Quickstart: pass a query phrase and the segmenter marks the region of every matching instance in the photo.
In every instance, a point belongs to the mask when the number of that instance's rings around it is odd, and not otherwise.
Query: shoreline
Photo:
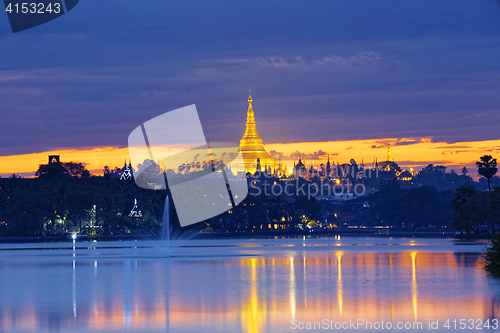
[[[333,237],[337,236],[350,237],[406,238],[457,238],[455,231],[420,231],[400,230],[378,229],[340,229],[331,231],[285,231],[263,232],[200,232],[193,236],[192,239],[236,239],[265,238],[280,238],[311,237]],[[0,243],[45,243],[70,242],[73,240],[70,234],[62,234],[64,235],[50,236],[12,237],[0,237]],[[104,235],[91,237],[84,235],[78,235],[78,241],[113,241],[144,240],[154,240],[159,238],[146,234],[117,234],[115,235]],[[489,239],[492,237],[488,234],[483,234],[479,235],[473,235],[461,239],[465,240]]]

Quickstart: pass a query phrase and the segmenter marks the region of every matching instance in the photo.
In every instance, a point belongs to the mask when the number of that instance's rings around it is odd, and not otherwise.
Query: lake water
[[[76,248],[71,244],[0,244],[0,332],[293,332],[355,331],[348,321],[358,324],[356,331],[367,332],[389,331],[387,325],[403,324],[402,332],[448,332],[497,331],[494,325],[500,309],[500,280],[490,276],[482,269],[481,252],[487,243],[464,243],[441,239],[337,238],[296,238],[229,240],[191,240],[178,249],[173,258],[164,258],[163,241],[93,242],[76,242]],[[438,330],[429,329],[429,320],[439,325]],[[460,319],[465,320],[465,329],[460,329]],[[448,319],[450,328],[443,327]]]

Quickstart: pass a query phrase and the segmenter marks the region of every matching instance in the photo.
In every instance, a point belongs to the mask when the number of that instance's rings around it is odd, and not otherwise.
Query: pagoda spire
[[[391,146],[389,142],[388,146],[387,159],[387,161],[391,161],[391,155],[390,148]]]
[[[265,149],[262,140],[257,132],[254,112],[252,103],[253,101],[251,94],[249,90],[248,105],[246,127],[244,134],[240,142],[240,147],[247,171],[248,173],[256,170],[252,170],[256,165],[256,160],[259,159],[261,164],[273,166],[277,163],[276,162]]]
[[[262,141],[256,130],[255,117],[252,104],[253,102],[251,95],[251,91],[250,89],[249,94],[248,102],[249,106],[247,112],[246,130],[242,139],[244,141],[245,137],[252,138],[256,138],[261,141],[260,142],[262,145]]]

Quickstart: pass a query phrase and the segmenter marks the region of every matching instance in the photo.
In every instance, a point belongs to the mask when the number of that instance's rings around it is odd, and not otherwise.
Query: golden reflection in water
[[[292,319],[295,319],[296,305],[296,287],[295,276],[294,263],[294,259],[292,256],[290,259],[290,302]]]
[[[163,270],[161,263],[156,267],[142,266],[142,275],[133,278],[129,298],[122,292],[126,286],[118,277],[111,288],[106,274],[101,274],[93,283],[94,290],[87,301],[72,294],[71,277],[77,287],[84,279],[83,268],[91,278],[94,273],[95,264],[77,269],[75,275],[71,264],[68,268],[68,309],[59,313],[61,332],[75,324],[84,325],[91,330],[106,330],[140,332],[155,330],[182,329],[205,328],[209,331],[219,331],[222,326],[226,332],[240,331],[250,333],[257,333],[278,331],[287,325],[292,317],[298,320],[320,321],[326,317],[333,320],[363,318],[370,321],[392,318],[393,322],[434,319],[461,318],[490,318],[500,311],[500,303],[494,294],[500,291],[490,283],[485,272],[481,269],[480,256],[458,256],[452,253],[437,254],[422,252],[379,254],[370,252],[354,253],[344,251],[300,257],[249,258],[217,262],[219,266],[211,264],[210,269],[201,264],[197,267],[200,275],[213,280],[213,284],[193,285],[196,293],[175,292],[183,287],[184,279],[193,278],[178,269],[184,267],[182,262],[175,264],[172,270]],[[39,332],[33,326],[43,327],[48,325],[46,314],[36,303],[36,296],[20,302],[14,301],[10,305],[4,300],[0,312],[0,331],[12,332],[26,328],[23,332]],[[240,272],[242,279],[229,290],[214,275],[223,271],[225,266]],[[148,295],[142,293],[148,290],[144,285],[156,285],[156,293]],[[366,281],[370,280],[378,274],[382,274],[376,285],[368,285]],[[76,307],[77,320],[71,307],[72,295]],[[474,283],[474,291],[466,288],[467,283]],[[385,283],[396,288],[382,288]],[[99,270],[107,268],[99,262]],[[337,268],[337,284],[333,282]],[[215,289],[206,291],[207,286]],[[413,275],[409,278],[410,267]],[[344,285],[343,279],[350,282]],[[417,263],[419,268],[417,281]]]
[[[344,252],[336,252],[338,271],[337,291],[338,297],[339,314],[342,319],[343,307],[343,294],[342,281],[341,264],[341,260],[343,253]]]
[[[390,253],[389,256],[390,275],[390,282],[392,286],[393,278],[393,253]],[[394,302],[393,297],[391,292],[390,300],[391,298],[391,305],[390,303],[391,309],[391,319],[393,323],[395,321],[394,310]]]
[[[304,254],[303,261],[303,286],[304,302],[304,306],[306,310],[307,308],[307,291],[306,287],[307,285],[307,281],[306,266],[307,268],[306,262],[306,258]]]
[[[418,252],[411,252],[412,266],[412,299],[414,315],[414,320],[417,321],[417,306],[418,302],[417,295],[417,289],[416,270],[416,266],[415,261],[417,253]]]
[[[250,258],[250,289],[249,298],[243,300],[241,307],[242,328],[243,332],[252,333],[259,333],[265,324],[267,315],[267,305],[265,301],[259,301],[258,288],[257,265],[265,266],[265,260],[262,259],[258,262],[256,258]],[[242,260],[242,265],[245,265],[245,260]]]

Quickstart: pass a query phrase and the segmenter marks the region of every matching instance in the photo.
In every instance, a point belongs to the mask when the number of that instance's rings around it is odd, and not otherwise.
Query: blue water
[[[482,268],[481,254],[487,243],[469,243],[443,239],[336,238],[278,238],[274,239],[222,240],[189,240],[174,252],[174,257],[165,257],[164,241],[84,242],[48,244],[0,244],[0,332],[256,332],[337,331],[334,326],[355,322],[360,324],[356,331],[409,331],[375,328],[382,323],[417,325],[413,332],[430,332],[429,321],[438,325],[438,331],[455,332],[492,331],[500,308],[500,280],[489,276]],[[483,326],[487,319],[490,326],[489,330]],[[460,318],[466,327],[460,330]],[[443,328],[447,320],[450,328]]]

